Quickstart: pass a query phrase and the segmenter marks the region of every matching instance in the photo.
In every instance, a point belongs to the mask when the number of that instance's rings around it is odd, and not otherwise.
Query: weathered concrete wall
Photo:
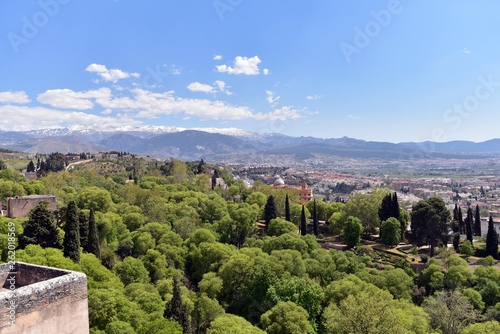
[[[0,291],[0,334],[26,333],[53,334],[85,333],[89,333],[87,287],[87,279],[85,274],[76,272],[17,262],[11,271],[8,264],[0,265],[0,278],[8,277],[5,280],[6,284],[2,284],[4,289]],[[16,286],[19,279],[19,287],[12,291],[8,279],[12,277],[16,278]],[[11,305],[15,305],[15,325],[10,325],[12,310]]]
[[[40,202],[45,201],[49,202],[48,209],[52,211],[56,210],[56,200],[55,196],[47,195],[38,195],[36,196],[21,196],[11,197],[7,198],[7,217],[12,218],[22,218],[26,216],[30,210],[37,206]]]

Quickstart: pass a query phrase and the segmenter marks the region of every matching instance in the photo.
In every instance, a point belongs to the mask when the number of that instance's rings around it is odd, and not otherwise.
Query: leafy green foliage
[[[472,255],[474,255],[475,251],[470,241],[468,240],[466,240],[460,248],[460,253],[465,255],[468,257]]]
[[[482,323],[472,324],[464,328],[461,334],[493,334],[500,333],[500,323],[496,321],[486,321],[488,322]]]
[[[23,234],[19,238],[19,244],[20,248],[25,248],[27,245],[32,244],[39,245],[45,248],[48,247],[57,248],[61,248],[61,239],[51,212],[48,208],[48,203],[43,201],[38,204],[29,214],[29,218],[24,227]]]
[[[276,218],[276,219],[271,220],[269,224],[267,234],[270,236],[279,236],[288,233],[296,233],[297,229],[296,225],[288,221],[284,220],[280,218]]]
[[[389,293],[379,290],[372,291],[374,292],[364,291],[356,295],[349,295],[338,304],[332,303],[324,310],[325,324],[328,333],[337,333],[341,334],[356,333],[393,333],[395,334],[404,332],[405,325],[399,315],[398,309],[394,307],[392,297]]]
[[[116,274],[124,284],[124,285],[128,285],[132,283],[148,283],[150,280],[149,273],[144,266],[142,261],[138,259],[128,256],[121,262],[115,266],[114,270]]]
[[[319,284],[309,279],[294,277],[289,278],[284,278],[278,281],[269,288],[267,292],[267,300],[270,305],[275,305],[282,301],[286,302],[290,301],[303,308],[308,312],[310,321],[312,326],[315,327],[315,319],[321,312],[321,303],[324,297],[323,290]]]
[[[97,170],[51,173],[38,181],[26,182],[16,173],[5,173],[4,179],[22,186],[25,193],[52,193],[57,195],[58,203],[57,219],[65,230],[70,226],[72,210],[63,210],[74,200],[80,208],[78,219],[81,245],[84,251],[78,264],[63,255],[63,250],[35,245],[16,250],[16,260],[81,271],[88,275],[90,333],[264,333],[263,328],[269,333],[445,333],[442,315],[454,315],[453,305],[435,301],[441,293],[455,290],[460,296],[457,306],[466,301],[470,307],[461,310],[467,320],[460,324],[462,332],[494,330],[500,307],[500,274],[492,257],[477,262],[482,265],[471,271],[461,257],[440,251],[440,260],[431,257],[419,275],[407,259],[361,246],[355,252],[326,249],[333,238],[327,235],[325,244],[319,244],[313,234],[298,235],[302,211],[296,191],[269,187],[257,182],[253,188],[246,188],[241,181],[232,180],[229,189],[210,190],[209,176],[197,172],[213,169],[209,164],[174,162],[160,163],[151,161],[147,164],[132,160],[123,164],[128,170],[103,176]],[[409,217],[407,212],[397,207],[394,194],[387,203],[392,218],[380,221],[377,212],[389,191],[376,189],[372,195],[354,196],[348,204],[313,201],[304,206],[304,217],[327,221],[332,233],[354,239],[353,246],[360,241],[360,234],[381,233],[382,238],[406,229]],[[414,232],[407,238],[423,236],[424,240],[413,239],[421,245],[431,244],[429,233],[419,226],[419,206],[427,228],[434,224],[444,228],[432,235],[435,248],[449,240],[448,212],[435,199],[414,206]],[[8,220],[0,217],[0,244],[3,260],[7,259],[9,227],[20,237],[29,219]],[[277,216],[286,218],[286,204],[288,196],[291,223],[280,218],[270,219],[267,231],[259,231],[255,223],[264,216],[264,207],[272,194]],[[185,325],[163,318],[167,307]],[[453,231],[459,232],[459,208],[457,207]],[[136,182],[123,184],[123,178],[134,178]],[[228,169],[224,169],[221,174],[230,181]],[[395,244],[398,240],[392,238],[387,244]],[[64,231],[65,239],[72,234]]]
[[[450,217],[450,213],[446,207],[442,199],[437,197],[433,197],[427,200],[418,202],[413,208],[412,223],[411,225],[413,238],[419,246],[429,244],[431,249],[430,256],[434,256],[434,248],[439,240],[446,242],[448,229],[448,221]]]
[[[347,217],[351,216],[359,219],[363,227],[364,234],[375,234],[380,225],[380,220],[378,216],[378,209],[380,208],[383,197],[387,194],[386,190],[379,189],[370,194],[360,194],[353,196],[345,206],[343,211],[344,211]]]
[[[77,204],[80,209],[92,209],[95,211],[105,212],[109,211],[112,205],[112,201],[110,193],[106,190],[101,188],[95,187],[89,187],[87,188],[82,188],[77,197]]]
[[[239,316],[231,314],[225,314],[218,317],[210,323],[210,329],[208,329],[207,334],[228,334],[232,333],[251,334],[264,334],[267,333],[258,328],[253,326],[250,322]]]
[[[424,308],[430,317],[430,322],[432,327],[441,330],[443,334],[457,334],[470,323],[475,322],[479,314],[474,309],[470,302],[458,292],[438,292],[434,296],[427,299],[424,303]]]
[[[298,334],[309,333],[312,329],[312,328],[308,320],[308,314],[306,310],[292,302],[280,302],[261,317],[261,322],[263,327],[268,334]]]
[[[351,216],[349,217],[348,217],[345,223],[344,228],[345,239],[344,240],[345,244],[352,247],[360,244],[361,238],[360,236],[363,231],[363,227],[359,219]]]
[[[147,324],[143,326],[139,329],[138,334],[183,334],[183,330],[179,323],[165,319],[156,319]]]
[[[380,230],[381,239],[382,243],[390,246],[394,246],[398,244],[401,236],[400,226],[401,226],[400,222],[395,218],[391,217],[386,220],[382,222]]]

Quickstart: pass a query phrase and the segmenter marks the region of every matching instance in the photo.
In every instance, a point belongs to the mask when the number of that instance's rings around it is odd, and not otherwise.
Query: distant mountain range
[[[312,137],[295,137],[278,134],[251,132],[234,128],[199,128],[189,129],[167,126],[119,127],[102,129],[82,125],[70,126],[71,127],[29,131],[0,131],[0,148],[33,153],[48,153],[55,152],[68,153],[93,152],[114,150],[123,151],[162,158],[175,157],[186,159],[197,159],[232,154],[275,154],[294,155],[306,158],[317,154],[350,158],[377,158],[389,160],[411,158],[460,158],[464,159],[483,158],[500,152],[500,139],[494,139],[480,143],[464,141],[455,141],[444,143],[427,142],[419,143],[406,142],[397,144],[359,140],[346,137],[325,139]]]

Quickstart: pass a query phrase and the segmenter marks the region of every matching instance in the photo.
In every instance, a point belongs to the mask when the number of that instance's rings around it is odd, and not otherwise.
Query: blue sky
[[[234,127],[250,131],[277,132],[295,136],[348,137],[389,142],[466,140],[479,141],[500,137],[500,46],[498,42],[500,2],[491,0],[476,2],[462,0],[448,1],[316,1],[206,0],[190,1],[146,0],[55,0],[25,1],[5,0],[0,2],[0,130],[26,130],[81,124],[103,127],[157,125],[186,127]]]

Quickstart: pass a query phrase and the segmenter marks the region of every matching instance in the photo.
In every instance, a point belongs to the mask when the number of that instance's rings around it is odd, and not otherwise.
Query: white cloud
[[[103,95],[102,97],[96,98],[95,102],[105,108],[114,109],[118,109],[133,110],[139,107],[137,102],[133,98],[133,90],[131,91],[126,92],[131,94],[130,96],[120,97],[114,97],[110,91],[108,95]]]
[[[350,115],[349,113],[348,117],[352,119],[358,119],[361,117]]]
[[[319,99],[323,97],[323,95],[310,95],[306,97],[306,99],[311,100],[315,100]]]
[[[97,90],[91,90],[84,92],[76,92],[69,89],[61,89],[49,90],[37,96],[37,101],[41,103],[50,105],[56,108],[71,109],[84,110],[93,109],[94,103],[89,99],[94,98],[99,99],[111,97],[111,92],[109,88],[101,88]]]
[[[268,75],[269,73],[269,69],[265,68],[264,70],[263,68],[263,73],[264,75]]]
[[[176,66],[177,65],[172,65],[171,73],[174,75],[179,75],[183,72],[181,72],[181,68]]]
[[[234,74],[257,75],[260,73],[258,65],[261,61],[257,55],[251,58],[237,56],[234,61],[234,68],[226,65],[222,65],[216,66],[218,72],[225,73]]]
[[[95,64],[96,63],[89,65],[85,70],[89,72],[94,72],[98,74],[103,80],[109,82],[111,81],[115,83],[120,79],[130,78],[131,76],[137,78],[141,75],[138,73],[128,73],[123,71],[119,69],[107,69],[105,65]]]
[[[203,84],[198,82],[195,82],[190,84],[186,87],[190,90],[194,92],[198,92],[213,93],[215,92],[215,88],[207,84]]]
[[[30,100],[27,94],[23,91],[16,91],[14,92],[0,92],[0,103],[14,103],[21,104],[30,102]]]
[[[227,89],[231,87],[230,86],[226,86],[226,83],[223,81],[218,80],[214,82],[214,86],[215,84],[219,89],[222,92],[226,93],[228,95],[232,95],[232,92],[231,92]]]
[[[277,101],[278,101],[280,97],[278,95],[275,99],[275,96],[274,98],[275,92],[268,90],[266,90],[267,98],[266,98],[269,104],[271,104],[273,107],[277,105]]]
[[[119,119],[114,117],[105,117],[82,112],[70,111],[64,111],[42,107],[32,107],[8,105],[0,106],[0,129],[7,130],[20,131],[44,129],[71,125],[72,124],[84,124],[92,126],[97,126],[101,128],[114,127],[118,124],[123,125],[138,126],[143,124],[142,122],[128,117],[123,117]]]
[[[223,58],[223,56],[221,55],[215,55],[213,59],[216,60],[222,60]]]
[[[303,111],[292,107],[283,107],[267,113],[255,113],[249,107],[232,105],[225,101],[217,100],[184,98],[175,96],[174,91],[158,93],[138,88],[133,89],[120,86],[114,86],[111,88],[105,87],[95,90],[76,92],[69,89],[60,89],[48,90],[38,95],[37,101],[52,107],[23,108],[10,105],[3,106],[0,112],[0,127],[15,124],[17,130],[36,129],[63,126],[74,123],[95,124],[99,126],[122,124],[143,124],[138,118],[156,118],[161,116],[179,115],[186,119],[197,117],[203,120],[243,120],[247,119],[266,120],[277,120],[296,119],[302,117]],[[202,84],[197,82],[190,84],[187,88],[211,93],[222,92],[229,95],[228,86],[224,81],[217,80],[211,85]],[[278,99],[273,91],[268,91],[268,101],[275,104]],[[91,114],[79,111],[93,109],[97,106],[102,107],[104,111],[96,110]],[[96,65],[97,70],[103,69]],[[59,109],[74,109],[65,111]],[[7,116],[2,117],[2,113]],[[116,113],[113,118],[112,113]],[[9,116],[8,112],[13,113]]]
[[[116,109],[121,109],[130,113],[135,112],[131,117],[138,118],[156,118],[162,115],[173,115],[184,114],[184,117],[197,117],[206,120],[210,119],[215,120],[221,119],[226,120],[241,120],[245,119],[270,120],[276,120],[297,119],[303,117],[302,113],[305,109],[300,110],[289,106],[285,106],[268,113],[253,113],[248,106],[235,106],[219,100],[213,101],[206,99],[195,99],[176,97],[172,91],[161,93],[155,93],[147,90],[139,89],[135,89],[130,91],[135,96],[118,98],[114,97],[99,98],[94,101],[105,108]],[[227,86],[218,83],[222,87],[226,90]]]
[[[284,106],[281,108],[275,109],[274,111],[264,114],[260,113],[256,114],[254,118],[258,119],[277,120],[286,121],[284,120],[291,119],[293,120],[304,117],[300,112],[304,110],[299,110],[294,108],[290,106]]]
[[[205,99],[190,99],[177,97],[173,96],[173,92],[159,93],[155,93],[145,90],[135,88],[134,93],[136,94],[135,105],[130,108],[139,110],[135,117],[155,118],[159,115],[175,115],[183,112],[187,116],[195,116],[204,119],[225,119],[236,120],[252,118],[254,115],[248,107],[241,107],[233,106],[222,101],[213,101]]]
[[[471,52],[472,51],[466,48],[464,48],[462,52],[466,54],[470,54]]]
[[[218,80],[214,82],[213,86],[206,84],[204,84],[197,82],[192,83],[186,87],[193,92],[195,92],[216,93],[217,93],[217,89],[224,93],[228,95],[232,95],[232,93],[227,89],[231,87],[225,85],[227,84],[223,81]]]

